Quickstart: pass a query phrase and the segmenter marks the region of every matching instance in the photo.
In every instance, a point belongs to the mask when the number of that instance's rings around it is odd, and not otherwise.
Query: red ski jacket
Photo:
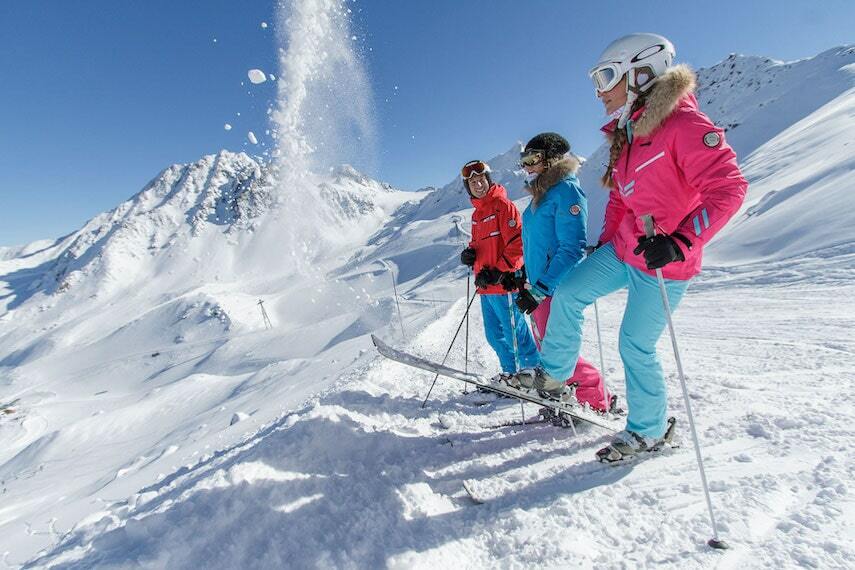
[[[492,267],[504,272],[511,272],[521,268],[523,264],[521,230],[521,216],[516,206],[507,196],[505,188],[498,184],[493,184],[481,199],[470,198],[475,209],[472,215],[472,237],[469,246],[476,251],[476,259],[473,269],[475,276],[482,268]],[[480,294],[505,294],[508,292],[499,284],[476,290]]]

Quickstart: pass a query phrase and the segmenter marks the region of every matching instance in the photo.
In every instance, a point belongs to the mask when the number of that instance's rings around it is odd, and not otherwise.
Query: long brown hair
[[[624,146],[628,140],[625,128],[616,128],[611,137],[611,144],[609,154],[609,162],[606,170],[601,179],[602,184],[607,188],[616,188],[616,184],[613,178],[613,170],[617,160]],[[647,96],[651,91],[648,92],[638,97],[632,106],[630,114],[633,114],[645,104]]]

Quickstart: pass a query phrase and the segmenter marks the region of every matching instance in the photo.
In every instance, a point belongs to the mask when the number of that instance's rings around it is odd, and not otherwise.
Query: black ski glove
[[[525,268],[524,267],[513,272],[503,272],[500,281],[500,283],[506,291],[522,290],[526,280]]]
[[[516,302],[517,307],[524,313],[531,314],[547,296],[539,287],[526,284],[525,286],[520,288]]]
[[[492,285],[498,284],[503,273],[499,270],[491,267],[486,267],[477,273],[474,283],[477,288],[486,288]]]
[[[520,311],[526,314],[531,314],[537,307],[539,303],[531,294],[528,290],[523,289],[519,292],[516,300],[516,304]]]
[[[658,269],[663,267],[669,263],[676,261],[684,261],[685,257],[676,240],[680,240],[690,248],[691,242],[684,236],[678,233],[672,234],[658,234],[651,237],[638,237],[638,246],[634,249],[633,253],[637,255],[643,253],[646,263],[648,269]]]
[[[471,267],[474,265],[476,258],[476,250],[470,247],[463,250],[460,255],[460,260],[462,264]]]

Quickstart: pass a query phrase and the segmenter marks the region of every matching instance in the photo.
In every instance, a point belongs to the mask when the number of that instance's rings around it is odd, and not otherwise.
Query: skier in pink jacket
[[[565,389],[561,380],[571,375],[580,351],[583,309],[596,299],[623,288],[628,288],[627,303],[619,335],[619,348],[625,371],[628,412],[626,429],[596,455],[603,461],[619,460],[656,447],[666,434],[667,393],[663,373],[654,348],[667,323],[655,271],[661,267],[671,308],[676,309],[692,278],[700,272],[704,245],[726,224],[742,204],[747,188],[732,148],[725,142],[724,132],[700,111],[694,93],[696,76],[686,65],[671,66],[675,51],[668,39],[655,34],[633,34],[616,40],[607,48],[590,74],[607,114],[618,117],[602,128],[611,144],[609,163],[602,182],[611,190],[604,226],[597,249],[560,282],[553,297],[551,315],[542,347],[541,364],[526,379],[520,375],[520,382],[555,396]],[[657,236],[646,238],[641,215],[653,215]]]

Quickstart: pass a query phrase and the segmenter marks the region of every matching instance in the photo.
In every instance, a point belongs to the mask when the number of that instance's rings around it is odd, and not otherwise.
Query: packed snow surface
[[[120,567],[380,567],[405,568],[552,565],[591,568],[642,567],[793,567],[843,568],[855,563],[850,524],[855,514],[851,487],[855,462],[844,450],[852,441],[855,404],[850,386],[855,344],[848,332],[855,323],[853,274],[833,284],[775,283],[764,266],[718,273],[697,283],[678,312],[676,321],[721,532],[734,548],[725,554],[708,549],[709,524],[674,373],[669,373],[670,408],[678,417],[683,446],[638,464],[604,466],[593,461],[593,452],[607,441],[606,433],[580,424],[577,434],[547,425],[495,428],[488,426],[519,417],[519,404],[462,392],[462,384],[441,378],[426,409],[419,407],[433,377],[367,354],[341,373],[331,390],[262,425],[241,441],[196,459],[182,457],[185,441],[168,460],[187,464],[124,498],[113,498],[32,566],[54,564],[63,568]],[[418,308],[417,296],[451,297],[466,287],[463,279],[416,290],[405,302],[405,322],[418,332],[403,346],[440,360],[465,308],[463,299],[446,306],[437,319],[430,307]],[[621,393],[623,382],[617,351],[617,331],[625,298],[619,294],[600,304],[609,383]],[[471,369],[493,372],[497,362],[482,338],[477,310],[472,316]],[[142,456],[116,472],[116,481],[158,459]],[[594,330],[588,322],[584,354],[595,357]],[[468,480],[487,502],[477,505],[462,489]],[[63,534],[65,525],[45,520],[38,531]],[[661,347],[667,370],[675,370],[666,340]],[[452,363],[462,365],[462,341],[453,352]],[[832,305],[824,299],[833,292],[840,300]]]

